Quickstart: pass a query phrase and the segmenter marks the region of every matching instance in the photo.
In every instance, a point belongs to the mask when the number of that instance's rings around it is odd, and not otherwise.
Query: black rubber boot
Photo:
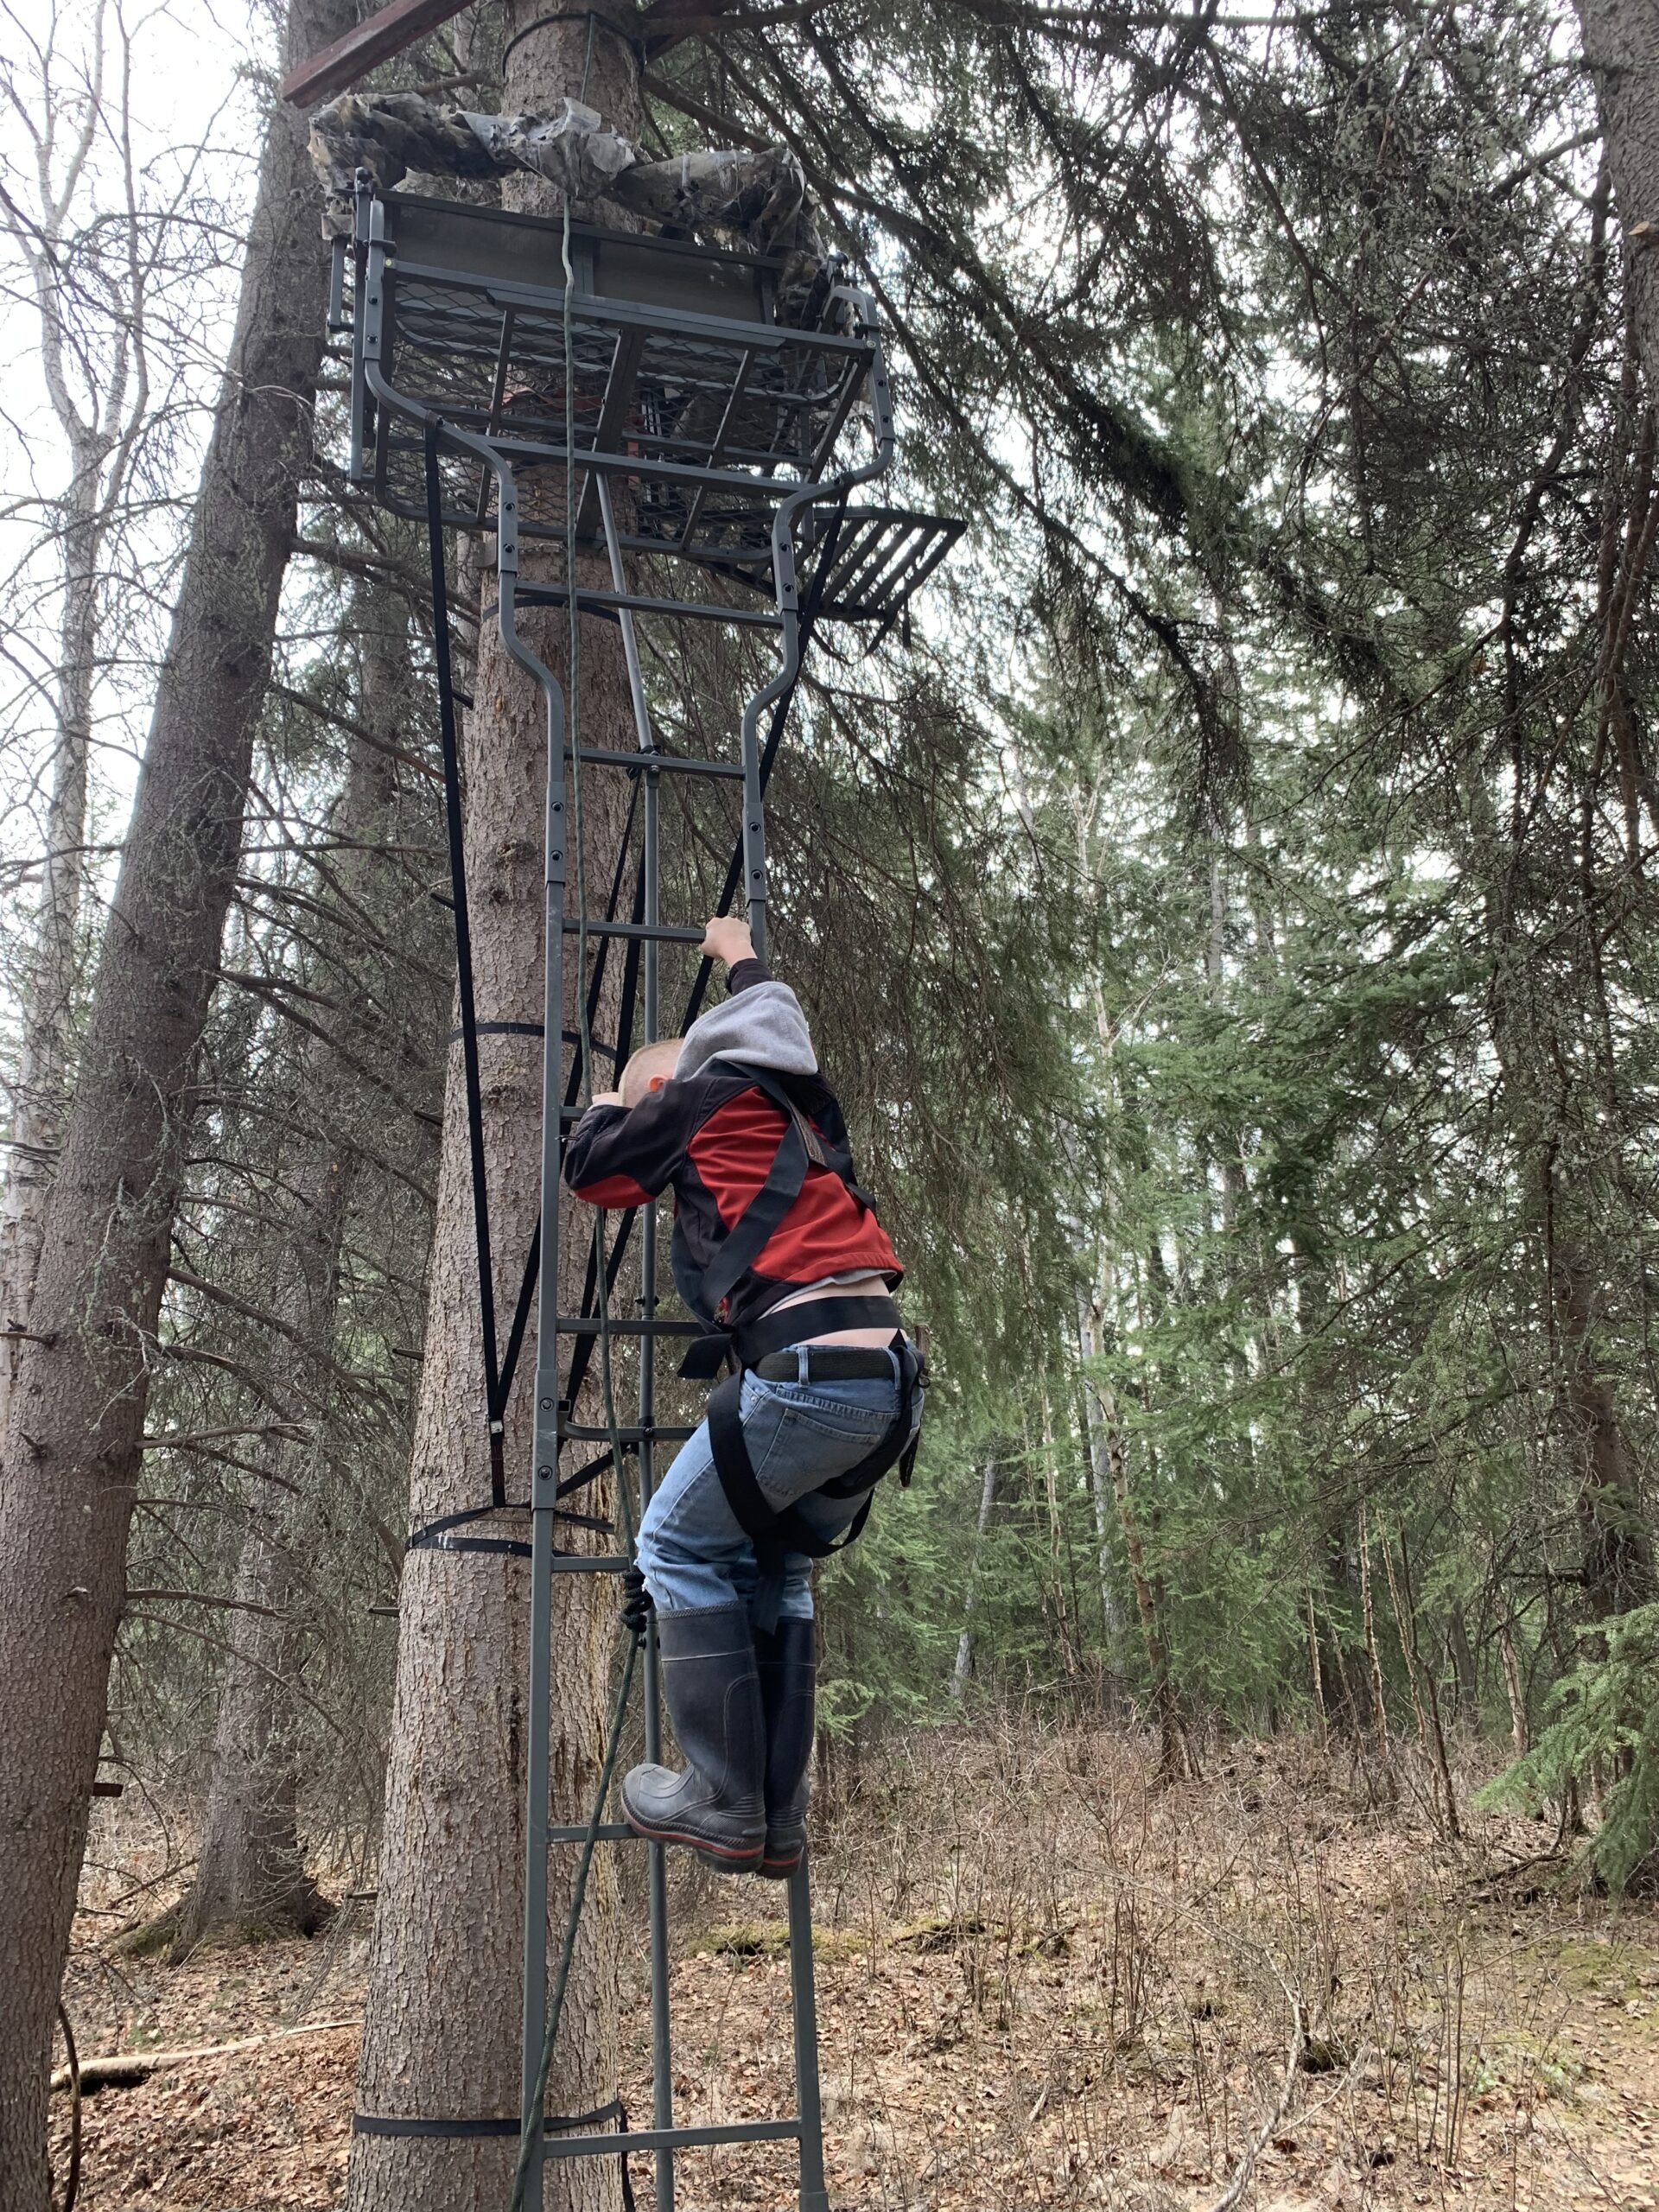
[[[733,1605],[655,1615],[664,1695],[686,1766],[683,1774],[655,1764],[637,1766],[623,1780],[620,1796],[627,1822],[637,1833],[658,1841],[685,1844],[717,1872],[751,1872],[760,1866],[766,1823],[763,1783],[765,1753],[760,1688],[747,1609]]]
[[[765,1789],[766,1834],[760,1873],[770,1878],[786,1879],[798,1866],[805,1843],[809,1775],[814,1736],[816,1675],[816,1623],[786,1617],[772,1631],[756,1631],[755,1641],[766,1738]]]

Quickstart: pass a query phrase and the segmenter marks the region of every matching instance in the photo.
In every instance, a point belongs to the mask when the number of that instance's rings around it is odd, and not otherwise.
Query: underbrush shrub
[[[1649,1888],[1659,1876],[1659,1604],[1649,1604],[1611,1618],[1582,1637],[1580,1662],[1553,1687],[1548,1721],[1535,1748],[1509,1767],[1478,1795],[1483,1806],[1516,1805],[1534,1814],[1600,1783],[1603,1817],[1580,1852],[1580,1865],[1586,1874],[1617,1897],[1634,1885]]]

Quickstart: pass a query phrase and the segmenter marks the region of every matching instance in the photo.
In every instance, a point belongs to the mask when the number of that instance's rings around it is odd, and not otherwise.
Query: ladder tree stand
[[[674,2121],[666,1878],[662,1846],[649,1843],[652,2125],[613,2132],[543,2114],[547,2074],[588,1865],[597,1845],[639,1840],[604,1815],[639,1645],[626,1653],[598,1797],[585,1825],[551,1823],[549,1769],[553,1612],[566,1574],[620,1574],[668,1448],[692,1433],[657,1421],[657,1350],[703,1333],[696,1320],[659,1312],[657,1208],[639,1210],[639,1319],[613,1317],[608,1300],[637,1226],[634,1213],[598,1217],[580,1311],[558,1310],[562,1152],[596,1058],[618,1072],[635,1044],[659,1035],[664,946],[697,947],[702,928],[662,919],[658,843],[662,779],[686,778],[689,798],[742,810],[719,912],[742,895],[758,952],[766,944],[766,791],[811,632],[830,621],[882,638],[960,534],[962,524],[858,498],[892,467],[895,435],[881,339],[868,296],[835,280],[813,289],[807,322],[780,320],[781,264],[763,256],[378,190],[359,176],[352,239],[337,242],[330,322],[351,339],[350,476],[387,508],[426,526],[429,540],[491,1456],[491,1500],[414,1532],[411,1548],[524,1551],[523,1541],[489,1533],[491,1516],[509,1508],[505,1414],[534,1310],[521,2109],[516,2202],[542,2211],[547,2161],[620,2157],[652,2153],[658,2212],[674,2212],[677,2154],[713,2145],[783,2139],[797,2146],[799,2212],[825,2212],[809,1881],[805,1859],[787,1884],[796,2109],[779,2118],[685,2126]],[[495,617],[503,649],[543,701],[547,736],[540,1214],[504,1338],[495,1308],[478,1041],[471,958],[446,540],[467,531],[494,540]],[[743,708],[734,758],[693,759],[663,744],[639,647],[651,626],[700,622],[755,630],[776,644],[775,666]],[[632,749],[583,742],[574,632],[579,614],[617,623],[637,740]],[[583,776],[627,778],[630,824],[602,910],[588,910],[579,839]],[[608,1471],[620,1515],[601,1554],[562,1548],[561,1522],[594,1522],[568,1502]],[[518,628],[522,607],[564,607],[573,629],[570,696]],[[582,1853],[566,1938],[549,1982],[548,1853],[563,1847]],[[661,1703],[654,1636],[643,1635],[645,1756],[662,1756]],[[619,1420],[610,1364],[616,1340],[638,1351],[635,1418]],[[607,1413],[603,1425],[575,1417],[597,1357]],[[527,480],[563,484],[562,517],[524,493]],[[679,1025],[695,1019],[710,976],[702,962]],[[532,539],[546,549],[521,577],[520,547]],[[454,2132],[448,2123],[385,2123],[404,2132]],[[605,1006],[617,1007],[613,1035],[594,1036]],[[610,588],[593,588],[595,557]]]

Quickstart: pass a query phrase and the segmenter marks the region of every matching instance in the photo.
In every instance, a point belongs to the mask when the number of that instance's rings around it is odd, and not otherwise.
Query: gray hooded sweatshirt
[[[675,1081],[685,1081],[717,1059],[732,1059],[784,1073],[808,1075],[817,1071],[817,1063],[804,1012],[793,990],[783,982],[770,979],[741,988],[698,1019],[684,1036],[675,1069]]]

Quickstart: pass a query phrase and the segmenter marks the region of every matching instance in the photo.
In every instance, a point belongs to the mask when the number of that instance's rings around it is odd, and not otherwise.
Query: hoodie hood
[[[737,993],[701,1016],[686,1033],[675,1068],[675,1081],[686,1081],[716,1059],[735,1060],[784,1073],[806,1075],[817,1072],[817,1065],[804,1014],[791,988],[770,979]]]

